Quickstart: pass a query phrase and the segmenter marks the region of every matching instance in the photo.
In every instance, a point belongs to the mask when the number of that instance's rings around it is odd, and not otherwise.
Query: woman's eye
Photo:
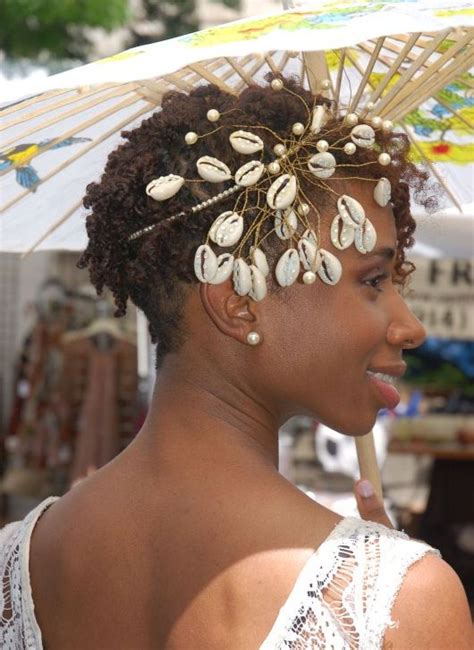
[[[389,277],[388,273],[383,273],[375,276],[365,281],[364,284],[370,286],[378,291],[382,291],[381,287],[380,289],[380,284]]]

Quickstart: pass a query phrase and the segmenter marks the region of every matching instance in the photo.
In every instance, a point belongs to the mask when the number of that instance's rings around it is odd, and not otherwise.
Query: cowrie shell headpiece
[[[370,124],[363,123],[357,113],[349,113],[338,118],[339,126],[347,134],[331,145],[331,121],[335,118],[327,102],[307,107],[307,120],[290,125],[287,136],[283,138],[264,125],[230,125],[230,131],[225,132],[230,151],[239,154],[239,164],[232,170],[228,163],[211,155],[201,155],[194,163],[198,178],[188,179],[179,174],[171,173],[149,180],[144,191],[151,200],[163,202],[176,196],[186,183],[224,183],[231,181],[231,185],[191,207],[188,211],[175,214],[131,234],[129,240],[136,240],[162,223],[191,215],[213,208],[216,203],[234,198],[234,206],[215,217],[208,231],[206,240],[196,250],[194,261],[195,275],[200,282],[214,284],[231,281],[237,294],[260,302],[267,294],[267,280],[271,271],[258,233],[264,221],[269,221],[272,233],[288,246],[276,260],[274,275],[278,284],[286,288],[301,279],[304,284],[313,284],[317,278],[329,285],[337,285],[342,275],[342,265],[334,253],[321,247],[319,234],[320,216],[317,206],[311,204],[318,220],[317,235],[308,217],[311,211],[310,198],[303,193],[301,182],[313,184],[323,191],[328,191],[325,181],[337,176],[340,154],[352,157],[358,149],[372,149],[376,142],[376,131],[384,124],[373,117]],[[369,217],[371,209],[347,193],[337,197],[337,213],[332,219],[329,233],[334,252],[346,250],[352,246],[363,256],[374,249],[377,239],[375,228]],[[373,191],[373,202],[384,208],[391,199],[391,183],[384,175],[376,181]],[[212,108],[206,112],[207,121],[216,124],[211,133],[229,127],[223,123],[220,110]],[[207,136],[189,130],[183,140],[191,147]],[[385,166],[391,162],[390,155],[383,151],[374,155],[373,163]],[[274,79],[270,85],[274,93],[286,90],[282,79]],[[257,205],[252,223],[248,223],[247,211]],[[273,132],[275,140],[271,143],[263,139]],[[328,88],[330,82],[321,82],[321,87]],[[243,249],[248,240],[248,252],[246,256]],[[242,161],[242,156],[251,156],[250,160]]]

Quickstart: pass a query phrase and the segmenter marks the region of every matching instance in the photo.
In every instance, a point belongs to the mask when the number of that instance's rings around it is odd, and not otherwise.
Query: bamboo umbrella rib
[[[326,60],[323,52],[315,51],[305,52],[303,56],[305,60],[307,74],[310,85],[311,93],[316,94],[320,89],[318,87],[323,79],[330,79],[331,77],[329,73]]]
[[[178,89],[179,89],[189,93],[193,86],[183,79],[181,79],[178,75],[172,74],[164,75],[163,78]]]
[[[414,95],[407,97],[405,101],[395,105],[387,115],[392,116],[397,120],[399,115],[405,115],[415,108],[421,103],[444,88],[451,79],[456,76],[460,76],[464,72],[472,66],[472,56],[470,52],[466,52],[463,57],[458,57],[442,74],[435,76],[434,80],[427,80],[423,88],[413,88]]]
[[[9,104],[3,108],[0,108],[0,114],[3,118],[5,116],[41,102],[46,101],[52,97],[65,94],[71,92],[70,90],[58,89],[60,90],[53,90],[46,93],[42,93],[26,99],[14,101],[12,104]]]
[[[50,140],[52,141],[42,149],[41,154],[48,150],[56,144],[68,138],[73,136],[105,118],[139,101],[139,97],[132,97],[108,109],[88,120],[77,125],[72,129],[71,129],[57,138]],[[15,164],[4,170],[0,170],[0,176],[4,175],[11,172],[21,165],[21,164]]]
[[[456,45],[451,48],[430,65],[424,72],[415,78],[412,74],[412,83],[408,83],[395,95],[381,107],[387,112],[393,110],[394,106],[409,98],[413,98],[413,88],[417,90],[425,83],[429,84],[434,81],[435,74],[446,64],[455,59],[458,54],[468,45],[469,47],[470,33],[462,41],[458,41]],[[467,53],[470,55],[468,48]]]
[[[101,93],[110,88],[119,88],[121,85],[113,84],[105,84],[91,92],[84,94],[78,92],[79,89],[71,89],[68,93],[76,91],[74,95],[55,103],[52,102],[40,109],[19,117],[12,121],[7,123],[0,127],[0,131],[4,130],[31,120],[46,114],[73,103],[83,100]]]
[[[411,37],[396,59],[393,62],[391,68],[384,76],[383,80],[374,90],[369,101],[376,102],[390,82],[394,75],[398,72],[400,67],[405,59],[407,54],[413,47],[420,35],[420,33],[414,33]]]
[[[378,61],[382,60],[385,63],[391,66],[394,60],[392,55],[395,54],[398,58],[402,51],[405,55],[403,59],[399,62],[398,67],[402,67],[407,62],[411,64],[418,56],[418,54],[407,49],[395,47],[390,47],[388,43],[388,38],[386,38],[384,45],[379,57]],[[368,55],[372,55],[374,48],[371,42],[364,42],[357,45],[358,50]],[[413,50],[413,46],[409,49]]]
[[[46,232],[28,249],[21,255],[21,259],[23,259],[33,252],[44,241],[58,228],[66,221],[81,207],[82,203],[82,198],[68,210],[62,217],[62,218],[48,228]]]
[[[37,187],[57,174],[102,142],[112,136],[142,115],[149,112],[154,109],[148,105],[147,107],[142,108],[131,116],[129,116],[120,123],[109,130],[78,152],[73,156],[59,165],[42,178],[40,183]],[[26,196],[32,192],[29,189],[24,191],[8,202],[0,207],[0,213],[7,210]]]
[[[304,86],[304,81],[306,73],[306,71],[305,62],[303,57],[302,56],[300,62],[300,66],[299,81],[300,85]]]
[[[340,90],[341,92],[342,79],[344,70],[344,66],[346,54],[346,48],[341,49],[343,50],[339,50],[339,63],[336,80],[336,83],[334,91],[334,99],[336,103],[336,110],[339,110]]]
[[[454,109],[447,104],[437,93],[434,97],[435,100],[459,120],[466,125],[467,128],[474,130],[474,124],[472,123]]]
[[[137,84],[128,84],[121,89],[118,87],[112,91],[101,96],[100,99],[93,99],[72,109],[34,126],[18,135],[6,143],[2,143],[2,147],[6,148],[15,143],[17,143],[30,135],[36,132],[44,129],[81,112],[94,107],[101,103],[118,96],[122,96],[132,91],[136,88]]]
[[[256,73],[266,64],[268,63],[266,57],[263,57],[263,56],[258,59],[255,62],[254,66],[251,68],[250,73],[251,77],[253,78]],[[244,85],[242,81],[236,88],[239,93],[240,93]]]
[[[248,74],[238,63],[234,58],[229,57],[225,57],[226,61],[240,77],[245,83],[248,87],[253,84],[253,80]]]
[[[202,79],[201,75],[190,69],[185,67],[178,72],[163,76],[161,78],[171,85],[172,89],[179,89],[189,93],[195,86],[194,84],[198,82]],[[153,92],[162,92],[162,84],[156,80],[142,80],[141,84]],[[222,59],[219,59],[207,67],[210,69],[215,70],[222,66]],[[230,69],[221,75],[221,79],[225,81],[234,74],[233,69]],[[252,55],[248,55],[240,61],[245,64],[252,59]]]
[[[226,92],[232,94],[236,94],[233,88],[224,82],[201,64],[195,63],[187,66],[204,79],[217,86],[222,90]]]
[[[450,28],[440,32],[433,41],[430,48],[426,49],[412,65],[402,73],[399,79],[380,101],[379,106],[379,111],[382,111],[399,93],[403,91],[408,80],[413,78],[416,72],[421,68],[424,63],[446,37],[450,33],[451,29]]]
[[[433,174],[445,190],[454,204],[459,210],[462,214],[463,211],[461,202],[450,188],[436,167],[426,156],[421,148],[417,142],[415,138],[413,138],[408,130],[404,124],[401,124],[401,126],[413,146],[430,169]]]
[[[141,99],[148,101],[156,107],[159,106],[162,99],[162,95],[147,88],[144,87],[137,91],[137,93]]]
[[[443,106],[458,119],[466,125],[469,129],[473,129],[474,125],[470,123],[467,119],[455,110],[442,100],[438,94],[434,95],[432,92],[434,98],[437,102]],[[385,61],[385,59],[379,59],[386,67],[390,68],[391,64]],[[418,96],[416,101],[418,102]],[[398,118],[393,118],[396,119]]]
[[[380,37],[377,41],[376,45],[366,66],[366,69],[362,76],[357,90],[352,100],[350,105],[349,112],[353,112],[357,106],[364,90],[366,86],[368,79],[374,67],[385,39],[385,37]]]
[[[270,69],[273,73],[275,73],[279,70],[278,69],[275,63],[270,55],[266,54],[265,53],[264,57]]]

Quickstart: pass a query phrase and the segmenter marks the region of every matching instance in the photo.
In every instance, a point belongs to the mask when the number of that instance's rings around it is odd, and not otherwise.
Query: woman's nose
[[[399,296],[400,300],[394,312],[394,316],[387,332],[387,341],[392,345],[405,349],[415,348],[421,345],[425,341],[427,334],[423,325],[409,308],[401,296]]]

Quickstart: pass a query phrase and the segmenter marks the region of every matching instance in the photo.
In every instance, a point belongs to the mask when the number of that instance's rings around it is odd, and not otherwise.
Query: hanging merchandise
[[[111,460],[130,442],[137,430],[137,350],[135,333],[123,331],[115,319],[107,318],[111,306],[104,300],[92,300],[82,289],[78,292],[68,291],[58,280],[48,280],[43,286],[34,307],[36,321],[25,338],[17,365],[11,414],[4,443],[4,474],[0,486],[2,493],[41,498],[53,493],[62,494],[76,481]],[[89,321],[89,326],[77,330],[77,324],[84,326]]]
[[[63,346],[63,374],[61,384],[61,403],[63,435],[75,441],[69,480],[73,484],[113,459],[132,439],[135,431],[138,380],[137,367],[137,349],[133,337],[121,331],[115,320],[100,318],[83,330],[65,335]]]

